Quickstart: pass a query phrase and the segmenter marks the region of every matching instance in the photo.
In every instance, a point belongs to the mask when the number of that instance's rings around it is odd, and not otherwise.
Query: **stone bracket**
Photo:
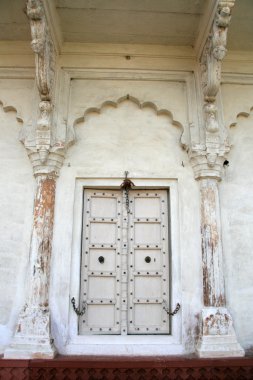
[[[29,19],[32,39],[31,46],[35,54],[36,80],[40,98],[39,109],[39,118],[37,122],[35,137],[35,147],[39,154],[41,164],[46,164],[52,142],[52,126],[53,106],[52,102],[54,87],[56,52],[53,44],[53,40],[50,34],[45,12],[42,0],[27,0],[27,15]]]
[[[201,86],[203,102],[204,136],[204,148],[206,159],[206,165],[208,170],[214,167],[214,173],[217,173],[217,165],[219,165],[219,158],[230,150],[228,146],[224,147],[224,138],[222,139],[221,127],[218,122],[217,113],[216,98],[220,87],[221,79],[222,61],[226,55],[227,35],[228,29],[231,19],[231,15],[235,0],[219,0],[215,17],[208,37],[204,46],[200,60],[200,66]],[[200,174],[195,173],[195,177]],[[226,158],[224,156],[223,163]]]

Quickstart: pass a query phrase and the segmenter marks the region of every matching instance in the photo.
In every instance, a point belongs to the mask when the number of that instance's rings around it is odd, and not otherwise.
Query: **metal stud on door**
[[[86,189],[84,193],[83,234],[81,276],[81,290],[78,304],[72,298],[73,309],[79,317],[79,334],[170,334],[170,316],[176,314],[180,307],[178,304],[174,312],[170,312],[168,307],[170,303],[169,282],[169,265],[168,192],[164,190],[136,190],[128,189],[127,195],[124,190],[92,190]]]
[[[128,334],[167,334],[170,332],[169,319],[164,308],[164,302],[169,305],[169,267],[168,218],[167,191],[163,190],[154,191],[146,190],[131,190],[129,194],[130,198],[129,229],[129,291]]]
[[[120,274],[121,258],[121,217],[122,207],[121,191],[84,190],[84,215],[83,219],[84,227],[83,232],[81,290],[80,303],[86,302],[86,313],[79,318],[79,330],[80,334],[119,334],[121,321],[120,306],[121,282]]]

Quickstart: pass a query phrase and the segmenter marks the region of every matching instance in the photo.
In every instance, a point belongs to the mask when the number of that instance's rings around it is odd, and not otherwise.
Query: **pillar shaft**
[[[202,265],[203,271],[203,297],[204,307],[201,314],[201,323],[200,334],[197,346],[197,352],[200,357],[215,357],[244,356],[244,351],[237,340],[233,326],[233,320],[226,306],[224,286],[222,244],[220,208],[218,182],[218,178],[214,175],[209,177],[205,176],[201,176],[198,178],[200,186],[201,234]]]
[[[11,344],[4,353],[4,358],[53,358],[55,355],[55,350],[53,346],[50,330],[49,296],[50,264],[51,258],[55,200],[56,176],[48,174],[46,175],[38,175],[36,178],[37,186],[34,204],[34,213],[29,262],[29,283],[27,300],[25,306],[20,314],[15,334]]]
[[[32,235],[30,253],[30,277],[31,281],[29,290],[28,305],[37,307],[48,308],[50,264],[52,245],[54,214],[56,179],[47,175],[43,176],[39,176],[36,178],[37,182],[37,189],[34,204],[34,214]]]
[[[214,178],[209,178],[205,179],[200,179],[201,222],[201,239],[203,274],[203,290],[204,306],[212,306],[219,307],[225,305],[224,280],[222,258],[221,226],[220,219],[219,193],[218,188],[218,181]]]

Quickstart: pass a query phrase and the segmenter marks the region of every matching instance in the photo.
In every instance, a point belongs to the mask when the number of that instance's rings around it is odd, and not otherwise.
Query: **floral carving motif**
[[[52,112],[53,108],[52,103],[52,95],[54,86],[55,62],[55,51],[53,45],[52,39],[50,35],[42,2],[41,0],[27,0],[27,15],[30,21],[32,39],[31,46],[35,54],[36,78],[37,85],[41,101],[39,105],[40,115],[37,125],[36,136],[36,148],[39,153],[42,164],[45,164],[50,150],[52,123]]]
[[[225,159],[225,155],[229,150],[222,136],[217,116],[217,108],[215,104],[217,94],[220,89],[222,61],[226,54],[227,34],[229,24],[231,20],[231,12],[236,0],[219,0],[216,13],[209,35],[207,39],[201,56],[200,63],[201,83],[202,87],[204,104],[203,103],[204,124],[205,140],[198,146],[193,146],[190,153],[190,157],[194,168],[196,178],[204,177],[208,176],[213,177],[220,178],[222,166]]]
[[[228,28],[231,18],[231,12],[235,2],[235,0],[230,1],[220,1],[218,5],[217,11],[210,34],[206,42],[201,58],[201,62],[202,84],[205,101],[210,102],[214,102],[216,96],[219,89],[221,77],[221,62],[225,56],[226,52],[227,36],[227,32]]]

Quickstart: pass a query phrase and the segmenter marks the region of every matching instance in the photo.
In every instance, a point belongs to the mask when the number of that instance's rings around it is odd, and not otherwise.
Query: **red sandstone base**
[[[108,380],[153,380],[157,379],[168,380],[253,380],[253,358],[203,359],[192,357],[136,357],[132,358],[126,357],[67,357],[60,356],[51,360],[12,360],[0,359],[0,380]]]

